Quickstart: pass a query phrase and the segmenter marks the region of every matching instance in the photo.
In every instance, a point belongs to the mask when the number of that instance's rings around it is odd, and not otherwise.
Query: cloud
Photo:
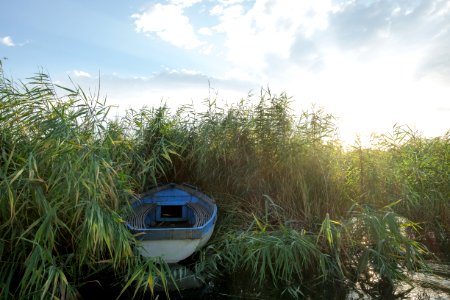
[[[410,64],[414,66],[417,79],[429,77],[439,78],[450,83],[450,57],[448,50],[450,46],[450,2],[443,0],[419,0],[413,1],[399,0],[395,1],[378,0],[374,1],[356,1],[341,5],[338,11],[330,15],[329,21],[330,25],[328,30],[314,40],[314,46],[322,49],[331,45],[340,51],[351,52],[358,59],[362,61],[370,60],[382,56],[386,57],[399,55],[410,57]]]
[[[434,111],[438,107],[448,107],[449,90],[444,82],[450,83],[450,3],[443,0],[417,0],[323,1],[279,1],[257,0],[250,5],[216,5],[208,12],[219,19],[218,25],[213,27],[214,31],[225,36],[224,50],[225,56],[232,66],[228,72],[229,78],[252,78],[263,84],[267,81],[274,91],[285,91],[295,96],[297,106],[301,101],[303,108],[313,102],[340,117],[342,129],[351,135],[357,131],[366,134],[376,131],[388,131],[395,122],[415,124],[429,135],[439,134],[443,124],[450,125],[444,114],[436,115]],[[441,84],[436,84],[436,79],[442,80]]]
[[[87,72],[79,70],[74,70],[73,73],[76,77],[83,77],[90,78],[92,77],[91,74],[90,74]]]
[[[380,56],[388,56],[400,52],[414,57],[411,62],[417,67],[416,74],[418,78],[432,77],[450,80],[450,59],[448,53],[450,42],[450,2],[446,0],[374,0],[366,1],[344,0],[257,0],[253,1],[237,0],[202,1],[198,0],[169,0],[154,5],[138,14],[133,15],[136,30],[143,33],[152,34],[177,47],[190,50],[197,49],[198,53],[212,57],[226,58],[221,62],[228,65],[228,69],[223,73],[243,79],[253,78],[262,82],[266,82],[284,72],[285,68],[294,65],[312,72],[321,72],[327,68],[326,62],[337,52],[345,52],[350,54],[358,61],[376,60]],[[208,11],[209,15],[205,17],[206,23],[193,23],[196,17]],[[202,9],[195,14],[195,5],[202,2]]]
[[[219,0],[218,2],[222,5],[227,6],[235,4],[239,4],[244,2],[246,0]]]
[[[450,45],[450,2],[443,0],[422,0],[410,1],[406,0],[336,1],[327,0],[309,1],[293,1],[257,0],[250,3],[220,3],[213,6],[209,11],[210,16],[218,19],[217,25],[211,27],[212,33],[224,36],[223,51],[225,57],[230,64],[229,74],[243,78],[252,77],[263,82],[282,75],[287,68],[296,67],[312,72],[325,72],[330,68],[327,64],[339,53],[352,56],[353,60],[361,63],[378,61],[380,57],[395,57],[399,52],[410,59],[410,65],[414,65],[417,78],[424,78],[428,76],[450,81],[450,59],[448,52]]]
[[[204,44],[204,42],[200,41],[194,30],[189,18],[184,13],[184,9],[200,1],[190,0],[192,1],[172,1],[171,4],[162,4],[158,3],[143,12],[131,15],[135,20],[134,24],[138,32],[155,34],[163,40],[177,47],[187,49],[194,49]]]
[[[200,53],[204,54],[205,55],[210,55],[215,48],[214,45],[210,44],[206,46],[204,46],[201,50],[200,48]]]
[[[6,36],[0,39],[0,43],[6,46],[13,47],[16,45],[13,41],[11,37],[10,36]]]
[[[416,125],[428,135],[440,134],[436,131],[449,126],[447,110],[450,90],[450,2],[446,0],[370,0],[366,1],[346,0],[257,0],[253,1],[224,0],[203,2],[202,11],[194,15],[195,6],[187,10],[177,2],[165,2],[164,8],[153,7],[142,14],[165,9],[177,11],[176,23],[183,24],[197,43],[196,51],[217,60],[210,64],[220,73],[215,77],[228,78],[235,88],[237,79],[245,82],[243,90],[267,84],[275,91],[286,91],[295,98],[295,105],[304,109],[314,102],[340,118],[341,129],[348,134],[347,141],[357,131],[363,134],[389,131],[392,125],[397,122]],[[188,95],[210,77],[200,73],[168,70],[144,81],[148,87],[158,83],[167,91],[185,89]],[[154,25],[150,31],[142,31],[164,38],[160,34],[170,25],[158,27]],[[209,14],[200,21],[194,18],[204,12]],[[173,43],[179,47],[187,48],[183,42]],[[151,88],[143,90],[144,95]]]
[[[411,1],[399,0],[395,1],[379,0],[374,1],[356,1],[339,5],[338,11],[330,16],[330,22],[332,25],[328,34],[333,37],[336,42],[340,47],[347,48],[353,48],[365,46],[368,43],[377,43],[389,40],[394,41],[403,40],[409,44],[414,43],[425,38],[429,30],[435,30],[434,19],[429,17],[430,10],[439,0],[425,0]]]
[[[202,27],[196,31],[198,32],[198,33],[202,35],[208,36],[212,36],[213,32],[210,28],[206,27]]]
[[[327,27],[327,15],[331,7],[331,0],[300,1],[294,0],[279,1],[267,0],[258,0],[251,4],[242,0],[222,0],[208,10],[210,14],[217,22],[213,25],[195,29],[185,9],[201,2],[196,0],[187,1],[173,0],[166,4],[158,3],[143,12],[131,15],[135,20],[135,27],[138,32],[154,34],[164,40],[179,48],[190,49],[200,48],[199,53],[210,55],[213,48],[209,42],[201,41],[198,34],[205,38],[220,35],[224,36],[224,54],[230,64],[247,70],[250,76],[260,76],[268,66],[265,59],[271,55],[287,59],[296,34],[301,31],[307,38],[318,30],[322,30]]]
[[[298,37],[310,38],[317,32],[328,29],[328,16],[334,7],[330,0],[301,1],[291,0],[282,1],[262,0],[256,0],[250,8],[241,4],[219,4],[213,7],[210,11],[211,16],[217,16],[220,22],[212,28],[217,32],[225,36],[225,54],[228,61],[234,66],[251,75],[264,80],[272,67],[268,58],[287,61],[291,56],[291,50]]]
[[[246,93],[251,89],[255,87],[255,83],[250,81],[232,80],[207,75],[197,70],[184,68],[174,69],[166,68],[165,70],[144,76],[137,77],[125,76],[116,73],[100,75],[102,89],[109,91],[121,91],[132,90],[137,91],[159,89],[164,90],[168,95],[173,90],[183,90],[191,88],[195,89],[202,88],[207,90],[209,84],[215,88],[220,89],[238,91]],[[94,86],[98,84],[99,76],[92,76],[86,72],[76,70],[72,72],[77,76],[77,82],[81,83],[85,87]],[[66,82],[68,80],[62,79],[60,81]],[[189,93],[184,95],[190,96]]]
[[[227,72],[241,78],[254,78],[261,81],[266,81],[284,71],[285,67],[294,65],[313,72],[326,70],[326,63],[337,52],[351,53],[357,61],[375,60],[380,56],[388,56],[400,52],[406,54],[413,59],[412,64],[416,65],[418,78],[430,72],[445,78],[450,71],[448,52],[450,41],[450,2],[443,0],[375,0],[367,1],[315,0],[306,1],[287,0],[283,1],[269,0],[244,1],[236,0],[216,1],[209,9],[209,17],[216,20],[216,25],[196,29],[198,33],[215,41],[215,49],[220,49],[230,66]],[[217,36],[223,36],[223,43],[217,44]],[[206,46],[199,52],[210,54]]]
[[[419,78],[430,78],[441,82],[448,85],[450,82],[450,54],[448,51],[450,43],[450,39],[448,42],[443,45],[437,45],[431,49],[430,54],[424,58],[418,68],[416,73]]]
[[[178,5],[184,7],[190,7],[194,5],[195,4],[200,3],[203,1],[201,0],[170,0],[170,3],[176,5]]]
[[[118,108],[117,112],[121,113],[128,108],[139,108],[145,106],[151,107],[159,105],[166,101],[171,109],[176,109],[183,105],[194,103],[199,109],[203,100],[210,96],[215,97],[218,93],[217,101],[223,103],[228,102],[236,102],[248,95],[250,89],[257,87],[254,83],[234,80],[229,80],[208,76],[197,70],[187,69],[166,69],[166,70],[143,77],[139,77],[121,76],[117,74],[105,74],[100,77],[101,87],[100,96],[104,96],[102,91],[107,91],[107,104],[117,106]],[[79,84],[85,91],[90,90],[95,90],[98,85],[99,79],[97,76],[87,77],[82,76],[76,78],[76,84]],[[65,78],[60,79],[63,86],[69,86],[72,84]]]

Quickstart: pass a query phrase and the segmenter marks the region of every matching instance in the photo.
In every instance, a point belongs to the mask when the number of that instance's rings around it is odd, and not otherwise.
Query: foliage
[[[122,117],[108,118],[109,107],[96,94],[88,95],[76,85],[72,88],[54,85],[48,75],[38,73],[25,83],[12,81],[0,73],[0,258],[2,265],[0,276],[0,298],[79,298],[79,287],[103,270],[113,273],[123,293],[131,288],[152,293],[157,280],[163,284],[171,279],[163,262],[138,258],[135,250],[139,245],[124,225],[130,201],[155,184],[174,181],[194,184],[217,199],[221,211],[215,237],[202,254],[204,258],[196,267],[213,274],[244,272],[253,276],[255,284],[271,283],[293,296],[299,296],[309,283],[370,281],[372,274],[389,283],[402,277],[403,271],[422,267],[426,249],[417,239],[428,243],[448,240],[450,229],[450,151],[449,134],[429,140],[404,127],[395,126],[392,134],[379,136],[371,149],[357,144],[350,150],[344,150],[337,137],[333,117],[318,108],[306,111],[297,116],[290,110],[290,98],[285,94],[278,95],[262,90],[257,102],[247,99],[222,109],[213,99],[207,99],[204,109],[186,106],[173,113],[164,105],[158,108],[130,110]]]
[[[109,268],[114,272],[132,275],[140,266],[133,257],[134,238],[124,225],[121,215],[126,213],[128,199],[133,196],[134,181],[128,171],[126,151],[119,151],[112,146],[117,140],[117,129],[114,138],[112,126],[105,130],[108,107],[96,97],[88,97],[80,88],[69,89],[56,86],[46,74],[37,74],[26,84],[17,84],[0,76],[0,225],[0,258],[2,265],[0,276],[0,298],[8,299],[13,295],[18,298],[78,298],[77,288],[90,275]],[[61,89],[67,94],[59,97],[55,89]],[[152,267],[156,273],[159,269],[155,263]],[[151,176],[156,178],[158,169]]]
[[[411,239],[411,233],[417,231],[417,225],[395,214],[389,206],[376,211],[365,206],[355,205],[343,221],[334,221],[327,215],[321,224],[317,234],[287,227],[280,222],[278,226],[267,224],[267,218],[254,217],[254,221],[246,231],[219,229],[224,231],[203,251],[197,272],[221,276],[233,274],[250,274],[238,277],[238,281],[246,277],[251,285],[265,286],[282,287],[281,291],[295,297],[300,296],[311,287],[331,282],[345,284],[358,282],[371,287],[383,284],[392,284],[397,280],[408,280],[405,272],[427,269],[424,258],[428,251],[421,243]]]

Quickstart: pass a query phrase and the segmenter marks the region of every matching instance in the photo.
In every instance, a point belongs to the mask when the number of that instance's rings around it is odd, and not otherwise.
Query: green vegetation
[[[141,258],[135,254],[136,241],[123,224],[129,201],[155,184],[167,182],[190,182],[215,198],[219,206],[219,223],[212,242],[202,252],[196,268],[199,274],[225,276],[239,273],[250,274],[254,285],[274,285],[286,295],[299,296],[309,284],[318,285],[326,283],[378,285],[404,279],[405,271],[424,267],[424,257],[429,254],[423,243],[436,253],[444,252],[450,235],[450,133],[435,139],[424,138],[405,127],[395,127],[392,134],[380,136],[372,148],[355,147],[345,151],[337,139],[332,116],[320,110],[306,111],[299,116],[291,114],[287,94],[275,95],[263,90],[258,104],[244,101],[227,108],[220,108],[209,98],[200,112],[186,106],[173,114],[165,107],[128,111],[124,118],[108,118],[108,108],[97,95],[87,95],[82,89],[55,86],[46,74],[37,74],[25,83],[14,82],[0,75],[0,285],[0,298],[76,298],[83,285],[105,271],[113,274],[120,291],[131,296],[145,289],[153,295],[156,282],[165,286],[170,279],[165,263]]]

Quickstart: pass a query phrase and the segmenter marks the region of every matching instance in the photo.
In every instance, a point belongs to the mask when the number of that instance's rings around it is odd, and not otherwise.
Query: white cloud
[[[200,48],[200,53],[201,53],[205,55],[210,55],[215,48],[213,44],[208,44],[210,45],[204,46],[201,50]]]
[[[79,70],[74,70],[73,73],[76,77],[83,77],[90,78],[92,77],[91,74],[90,74],[87,72]]]
[[[215,97],[216,92],[218,92],[217,99],[219,103],[224,103],[227,101],[236,102],[248,95],[248,91],[253,87],[251,83],[234,80],[225,80],[208,76],[197,70],[180,68],[182,69],[168,69],[143,77],[138,77],[120,76],[112,74],[105,74],[101,76],[101,91],[107,91],[107,104],[117,106],[117,110],[111,112],[111,117],[116,113],[123,113],[126,108],[134,108],[158,106],[166,101],[170,108],[174,110],[183,105],[194,103],[198,109],[202,109],[201,103],[209,96]],[[94,77],[77,77],[76,82],[85,90],[92,90],[98,87],[98,78]],[[63,86],[70,86],[71,82],[64,77],[60,80]]]
[[[244,2],[244,0],[221,0],[217,1],[219,2],[225,6],[233,5],[234,4],[238,4]]]
[[[155,34],[165,41],[168,42],[177,47],[187,49],[193,49],[205,44],[199,40],[189,19],[184,13],[184,8],[194,4],[200,1],[190,1],[186,4],[182,1],[171,1],[176,4],[156,4],[149,9],[139,14],[133,14],[132,18],[136,19],[135,21],[136,31],[144,33],[153,33]],[[178,3],[184,3],[179,5]]]
[[[206,76],[199,71],[190,69],[183,68],[179,70],[177,69],[171,69],[167,70],[169,74],[178,74],[187,75],[189,78],[189,75],[193,76],[195,75]]]
[[[199,29],[198,28],[197,32],[202,35],[207,36],[212,36],[213,33],[211,29],[207,27],[203,27]]]
[[[209,6],[202,6],[209,14],[205,20],[212,23],[201,23],[196,29],[187,15],[194,10],[185,10],[180,1],[157,6],[135,17],[137,30],[158,35],[164,39],[161,33],[173,29],[162,21],[157,23],[159,15],[177,24],[172,31],[187,30],[183,35],[196,41],[198,52],[205,55],[218,52],[211,64],[211,70],[217,71],[216,77],[246,82],[248,88],[268,85],[276,92],[285,91],[294,97],[294,107],[299,111],[315,103],[337,117],[344,141],[351,143],[357,132],[366,137],[373,132],[388,132],[395,123],[414,125],[428,136],[442,134],[450,128],[449,103],[450,57],[447,50],[450,44],[450,3],[444,0],[389,1],[291,0],[258,0],[252,1],[220,0],[209,2]],[[205,76],[186,70],[166,71],[171,78],[194,78],[205,81]],[[151,18],[155,24],[137,26],[145,13],[156,13]],[[190,50],[183,41],[171,43]],[[190,95],[189,82],[184,81],[186,94]],[[174,18],[169,18],[171,14],[163,10],[173,10]],[[185,7],[192,6],[195,1],[188,1]],[[207,42],[200,42],[199,36]]]
[[[245,8],[241,0],[223,0],[209,10],[210,15],[216,17],[218,22],[215,26],[203,27],[195,29],[184,9],[200,2],[196,0],[183,1],[179,0],[172,0],[167,4],[157,3],[145,11],[131,16],[135,19],[136,31],[148,34],[154,34],[175,46],[186,49],[194,49],[206,44],[205,42],[200,40],[197,34],[207,37],[211,37],[216,33],[221,33],[225,38],[224,47],[225,56],[232,65],[248,71],[250,76],[255,76],[262,78],[265,70],[268,66],[266,62],[267,57],[271,55],[285,59],[289,57],[291,48],[298,33],[302,34],[309,39],[317,31],[326,29],[328,25],[328,14],[334,9],[331,0],[307,0],[303,1],[293,0],[278,1],[264,0],[256,0],[249,9]],[[210,54],[212,48],[207,45],[198,51],[203,54]]]
[[[241,70],[249,72],[249,76],[254,76],[264,79],[267,69],[271,67],[268,63],[268,57],[273,56],[282,59],[288,59],[291,53],[291,49],[299,34],[306,38],[310,38],[318,31],[325,30],[328,26],[328,16],[333,10],[332,0],[307,0],[303,1],[293,0],[278,1],[256,0],[251,8],[247,10],[241,4],[226,5],[217,5],[210,10],[210,14],[219,18],[219,24],[212,29],[225,35],[226,58],[234,66],[238,66]]]
[[[355,60],[355,51],[342,51],[338,49],[331,49],[324,52],[325,68],[319,72],[312,73],[302,66],[293,64],[283,70],[283,75],[272,79],[269,83],[273,91],[286,91],[295,98],[294,107],[298,112],[315,103],[318,107],[323,107],[337,118],[337,124],[341,133],[341,137],[346,143],[351,144],[357,134],[368,140],[372,132],[386,133],[391,131],[394,124],[407,124],[417,128],[427,136],[435,136],[444,134],[450,127],[449,114],[445,109],[450,109],[448,101],[450,94],[450,88],[427,79],[418,80],[415,76],[415,70],[419,64],[421,55],[420,51],[410,53],[394,52],[374,56],[364,61]]]
[[[12,47],[16,45],[15,44],[10,36],[6,36],[0,39],[1,44],[5,45],[6,46]]]
[[[212,16],[217,16],[222,14],[223,12],[224,6],[222,5],[216,5],[209,11]]]
[[[203,1],[201,0],[171,0],[170,3],[176,5],[178,5],[184,7],[190,7],[194,5],[195,4],[200,3]]]

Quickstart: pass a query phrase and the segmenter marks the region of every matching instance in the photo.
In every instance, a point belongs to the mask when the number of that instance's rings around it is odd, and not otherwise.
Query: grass
[[[277,95],[262,90],[258,104],[244,100],[230,107],[218,107],[213,99],[208,99],[201,113],[188,105],[173,114],[166,106],[128,111],[124,118],[108,118],[109,107],[96,94],[88,95],[76,85],[70,88],[55,85],[47,74],[38,73],[24,83],[11,80],[0,74],[0,258],[3,267],[0,273],[0,298],[78,298],[80,287],[102,272],[112,273],[122,294],[137,287],[136,294],[147,290],[153,296],[155,284],[165,285],[171,279],[166,265],[160,261],[143,259],[136,255],[137,242],[124,225],[123,216],[129,212],[129,201],[155,184],[167,182],[190,182],[216,198],[220,209],[220,218],[215,237],[202,254],[196,270],[217,276],[240,273],[250,274],[254,285],[270,284],[292,296],[300,296],[307,286],[338,282],[345,284],[363,282],[370,285],[373,278],[392,284],[395,280],[404,278],[404,270],[421,269],[427,250],[421,242],[437,253],[444,250],[449,238],[450,225],[450,154],[449,133],[437,138],[425,138],[406,127],[395,127],[392,133],[379,136],[371,149],[356,145],[350,150],[344,150],[337,137],[333,117],[320,110],[308,110],[296,117],[289,108],[290,98],[285,94]]]
[[[49,77],[39,73],[26,84],[16,84],[4,78],[1,79],[0,125],[1,149],[0,167],[1,221],[0,234],[1,240],[0,255],[3,267],[0,277],[0,297],[6,299],[14,296],[18,298],[74,298],[78,296],[77,287],[83,284],[85,279],[101,270],[110,269],[127,278],[139,270],[142,260],[135,257],[134,251],[135,239],[127,229],[121,216],[126,213],[128,199],[133,196],[132,187],[136,185],[139,178],[132,179],[127,173],[129,159],[113,161],[113,155],[119,155],[109,143],[111,139],[106,130],[106,115],[108,108],[96,98],[90,99],[78,88],[72,89],[64,88],[68,96],[58,97]],[[159,273],[159,265],[149,264],[149,269]]]

